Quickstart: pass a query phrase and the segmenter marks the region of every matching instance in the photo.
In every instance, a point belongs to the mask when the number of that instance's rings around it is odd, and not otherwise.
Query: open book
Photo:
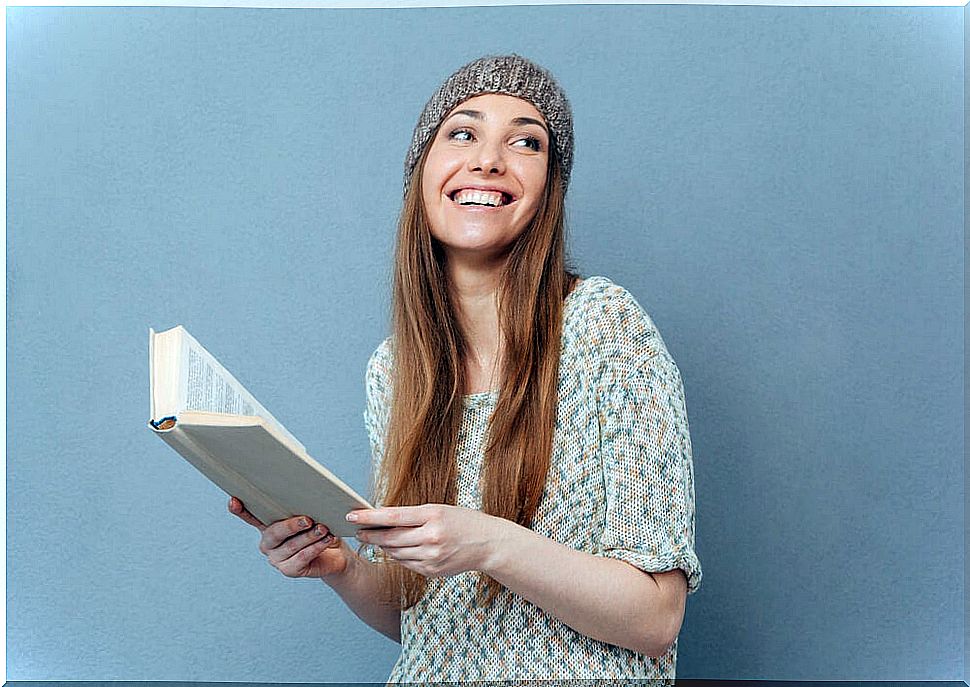
[[[160,333],[150,329],[149,352],[150,361],[151,429],[204,475],[230,495],[238,497],[252,514],[266,524],[297,515],[307,515],[341,537],[353,537],[359,527],[345,520],[346,512],[373,506],[309,455],[303,445],[291,434],[207,351],[181,325]]]

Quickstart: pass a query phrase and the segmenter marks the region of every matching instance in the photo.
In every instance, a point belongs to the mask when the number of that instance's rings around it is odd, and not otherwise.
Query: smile
[[[515,201],[510,194],[499,191],[488,191],[473,189],[459,189],[451,194],[450,199],[458,205],[468,208],[476,208],[485,209],[489,208],[496,209],[509,205]]]

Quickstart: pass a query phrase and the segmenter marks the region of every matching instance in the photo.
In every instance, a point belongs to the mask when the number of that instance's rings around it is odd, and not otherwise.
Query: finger
[[[358,541],[383,547],[393,547],[416,546],[428,543],[428,534],[419,527],[396,527],[392,528],[360,530],[357,535]]]
[[[391,558],[402,563],[413,563],[426,562],[428,555],[423,546],[410,546],[408,547],[382,547],[382,550]]]
[[[270,551],[276,548],[284,541],[292,536],[310,528],[314,524],[311,518],[307,516],[296,516],[294,517],[277,521],[268,526],[263,532],[259,548],[261,552],[268,555]]]
[[[274,564],[276,568],[289,577],[303,577],[309,575],[311,568],[310,566],[311,562],[331,545],[334,535],[328,533],[323,539],[301,549],[288,558]]]
[[[374,509],[361,509],[352,511],[347,515],[348,520],[362,526],[420,526],[426,522],[430,514],[429,504],[415,506],[391,506]]]
[[[262,531],[266,529],[266,525],[246,510],[241,500],[233,496],[230,499],[228,507],[229,511],[244,521]]]
[[[305,531],[286,540],[268,553],[268,557],[271,563],[275,565],[286,560],[308,546],[327,537],[328,535],[332,536],[328,529],[324,525],[318,524],[313,527]]]

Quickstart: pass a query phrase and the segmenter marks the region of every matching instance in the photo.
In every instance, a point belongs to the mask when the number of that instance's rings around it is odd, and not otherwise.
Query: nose
[[[504,173],[505,169],[504,151],[500,139],[495,139],[491,142],[483,142],[479,145],[475,147],[474,151],[469,158],[469,171],[482,171],[486,174],[499,174]]]

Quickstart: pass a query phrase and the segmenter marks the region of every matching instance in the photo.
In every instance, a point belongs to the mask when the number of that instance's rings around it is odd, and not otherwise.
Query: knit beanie
[[[498,56],[485,56],[468,63],[449,76],[426,103],[414,130],[404,169],[404,195],[408,192],[414,168],[437,128],[448,113],[459,104],[472,97],[487,93],[505,94],[521,98],[533,104],[546,120],[558,157],[564,192],[568,186],[573,154],[573,129],[571,109],[564,92],[549,71],[516,54]]]

